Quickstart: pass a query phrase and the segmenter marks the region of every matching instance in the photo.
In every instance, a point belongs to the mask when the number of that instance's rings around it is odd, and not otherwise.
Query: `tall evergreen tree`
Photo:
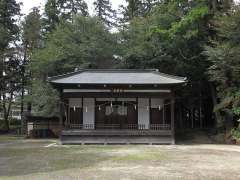
[[[80,14],[83,16],[88,16],[88,8],[87,3],[83,0],[48,0],[45,6],[45,17],[46,15],[45,24],[45,29],[47,32],[51,32],[56,26],[60,21],[60,19],[68,20],[72,22],[73,20],[74,15],[79,14]]]
[[[62,21],[53,32],[52,32],[47,41],[44,48],[39,50],[34,53],[34,57],[32,63],[32,68],[35,74],[42,75],[54,75],[67,72],[72,71],[77,67],[84,68],[107,68],[114,58],[115,48],[116,43],[114,35],[110,33],[100,20],[98,18],[88,17],[76,16],[73,23],[66,21]]]
[[[60,11],[59,10],[59,5],[58,0],[47,0],[46,4],[45,5],[45,10],[44,8],[45,15],[46,17],[44,21],[45,27],[45,31],[47,32],[51,32],[56,26],[59,22]]]
[[[141,3],[142,4],[141,7],[141,14],[145,16],[149,14],[153,9],[155,7],[156,7],[157,4],[160,3],[159,0],[142,0]]]
[[[28,54],[31,55],[33,50],[40,47],[41,45],[41,36],[42,21],[39,9],[37,8],[33,8],[31,12],[25,17],[23,22],[22,25],[22,37],[23,43],[29,52]]]
[[[141,0],[126,0],[127,2],[127,7],[125,9],[124,15],[124,19],[128,21],[128,20],[132,20],[135,16],[136,17],[140,16],[142,8],[142,4]]]
[[[116,18],[116,11],[112,9],[112,8],[111,4],[109,0],[95,0],[94,3],[96,15],[106,26],[110,27],[115,25],[115,22],[114,22]]]
[[[16,23],[17,21],[16,17],[14,16],[19,16],[20,14],[20,4],[18,3],[14,0],[0,0],[0,29],[1,27],[0,36],[0,51],[4,51],[9,45],[10,42],[15,40],[16,36],[19,31],[19,29]]]
[[[19,29],[17,25],[17,18],[20,14],[20,4],[13,0],[0,0],[0,104],[1,106],[0,110],[3,111],[5,123],[5,129],[9,131],[9,126],[8,119],[14,94],[17,90],[18,86],[18,82],[17,77],[18,79],[19,66],[19,62],[16,53],[15,44],[18,39],[18,35]]]
[[[239,78],[240,76],[240,47],[239,43],[240,39],[239,32],[240,34],[240,7],[238,7],[233,10],[228,12],[228,14],[221,14],[214,22],[215,27],[217,34],[214,40],[212,41],[211,46],[207,46],[205,53],[208,57],[208,59],[212,64],[209,68],[208,75],[209,73],[209,79],[215,83],[220,103],[215,106],[215,111],[221,110],[227,115],[235,113],[239,118],[240,114],[240,90],[239,92],[240,84]],[[220,127],[224,126],[224,122],[223,119],[217,119],[217,126]]]
[[[210,0],[208,1],[209,7],[209,9],[213,11],[214,12],[222,11],[225,12],[230,9],[233,5],[234,4],[234,0]]]
[[[41,35],[42,21],[41,16],[38,8],[33,8],[31,12],[25,17],[23,22],[22,23],[22,50],[23,58],[21,68],[21,82],[22,80],[21,89],[22,93],[21,94],[21,108],[22,122],[23,120],[24,94],[25,96],[26,92],[30,93],[31,89],[30,80],[31,82],[32,76],[31,78],[31,73],[28,67],[33,51],[41,47],[43,42],[42,41],[42,33]],[[28,111],[30,111],[31,110],[31,106],[28,102]]]
[[[157,0],[126,0],[127,4],[127,6],[125,7],[121,6],[121,7],[123,10],[123,17],[124,15],[123,21],[125,21],[125,22],[133,19],[134,18],[139,17],[143,17],[149,14],[154,7],[161,1]]]
[[[212,84],[208,80],[207,72],[212,63],[203,54],[204,46],[209,43],[209,37],[217,38],[215,37],[216,30],[213,28],[212,21],[215,14],[227,14],[230,7],[226,5],[227,1],[222,0],[215,2],[216,8],[214,11],[212,8],[212,1],[198,0],[193,1],[177,0],[164,0],[157,3],[157,7],[152,10],[147,17],[145,17],[136,13],[131,14],[136,16],[133,17],[128,26],[128,29],[121,32],[123,35],[123,59],[123,66],[129,68],[158,68],[162,71],[168,73],[176,74],[188,77],[189,83],[193,86],[188,86],[185,92],[187,98],[189,99],[188,108],[200,108],[195,106],[201,102],[203,98],[207,99],[214,104],[216,103],[217,97]],[[194,102],[195,97],[199,97],[200,101],[199,103]],[[137,6],[129,3],[128,8]],[[218,119],[218,113],[215,113],[216,119]],[[225,7],[223,5],[225,1]]]
[[[84,16],[88,16],[88,7],[87,3],[83,0],[59,0],[60,8],[61,17],[63,17],[65,19],[73,21],[74,15],[79,14],[80,14]]]

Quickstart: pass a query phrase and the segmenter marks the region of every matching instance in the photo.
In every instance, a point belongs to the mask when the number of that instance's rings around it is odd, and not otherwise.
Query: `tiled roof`
[[[180,84],[186,82],[186,78],[182,77],[174,76],[158,72],[159,71],[153,70],[143,70],[129,69],[125,70],[121,69],[113,69],[115,70],[109,69],[97,69],[99,70],[93,69],[89,69],[85,70],[82,70],[58,76],[48,78],[49,82],[56,84],[134,84]]]

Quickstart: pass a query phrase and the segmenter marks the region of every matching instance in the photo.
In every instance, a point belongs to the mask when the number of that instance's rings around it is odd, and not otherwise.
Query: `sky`
[[[30,12],[33,7],[40,7],[42,10],[45,4],[46,0],[17,0],[18,2],[22,2],[23,4],[21,8],[22,13],[26,15],[27,14]],[[114,9],[118,9],[118,6],[124,4],[126,4],[125,0],[110,0],[112,4],[112,6]],[[85,2],[87,2],[89,7],[89,11],[91,15],[93,12],[93,4],[94,0],[85,0]]]
[[[22,2],[23,4],[21,8],[22,9],[22,13],[26,15],[27,14],[30,12],[33,7],[40,7],[43,11],[43,8],[45,4],[46,0],[17,0],[18,2]],[[110,0],[112,4],[112,7],[117,10],[119,6],[120,5],[124,4],[125,6],[126,2],[125,0]],[[90,14],[93,14],[93,1],[95,0],[84,0],[88,3],[89,9]],[[235,0],[236,2],[240,2],[240,0]]]

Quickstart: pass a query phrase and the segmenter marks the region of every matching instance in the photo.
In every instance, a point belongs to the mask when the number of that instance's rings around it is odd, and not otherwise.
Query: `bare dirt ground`
[[[139,180],[152,179],[214,179],[218,180],[223,179],[240,179],[240,146],[230,145],[204,144],[198,144],[160,145],[154,146],[146,145],[105,145],[66,146],[58,145],[58,140],[30,140],[6,136],[0,136],[0,179],[23,179],[36,180],[55,179],[59,180],[78,179],[89,180],[95,179],[112,180],[116,180],[120,179],[125,180],[135,179]]]

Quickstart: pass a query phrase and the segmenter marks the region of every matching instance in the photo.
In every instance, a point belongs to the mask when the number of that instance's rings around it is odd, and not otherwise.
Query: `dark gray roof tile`
[[[49,78],[49,82],[59,84],[180,84],[186,82],[186,78],[182,77],[174,76],[166,74],[161,73],[155,70],[134,70],[130,69],[126,70],[119,69],[111,70],[106,70],[101,69],[97,70],[82,70],[75,72]]]

